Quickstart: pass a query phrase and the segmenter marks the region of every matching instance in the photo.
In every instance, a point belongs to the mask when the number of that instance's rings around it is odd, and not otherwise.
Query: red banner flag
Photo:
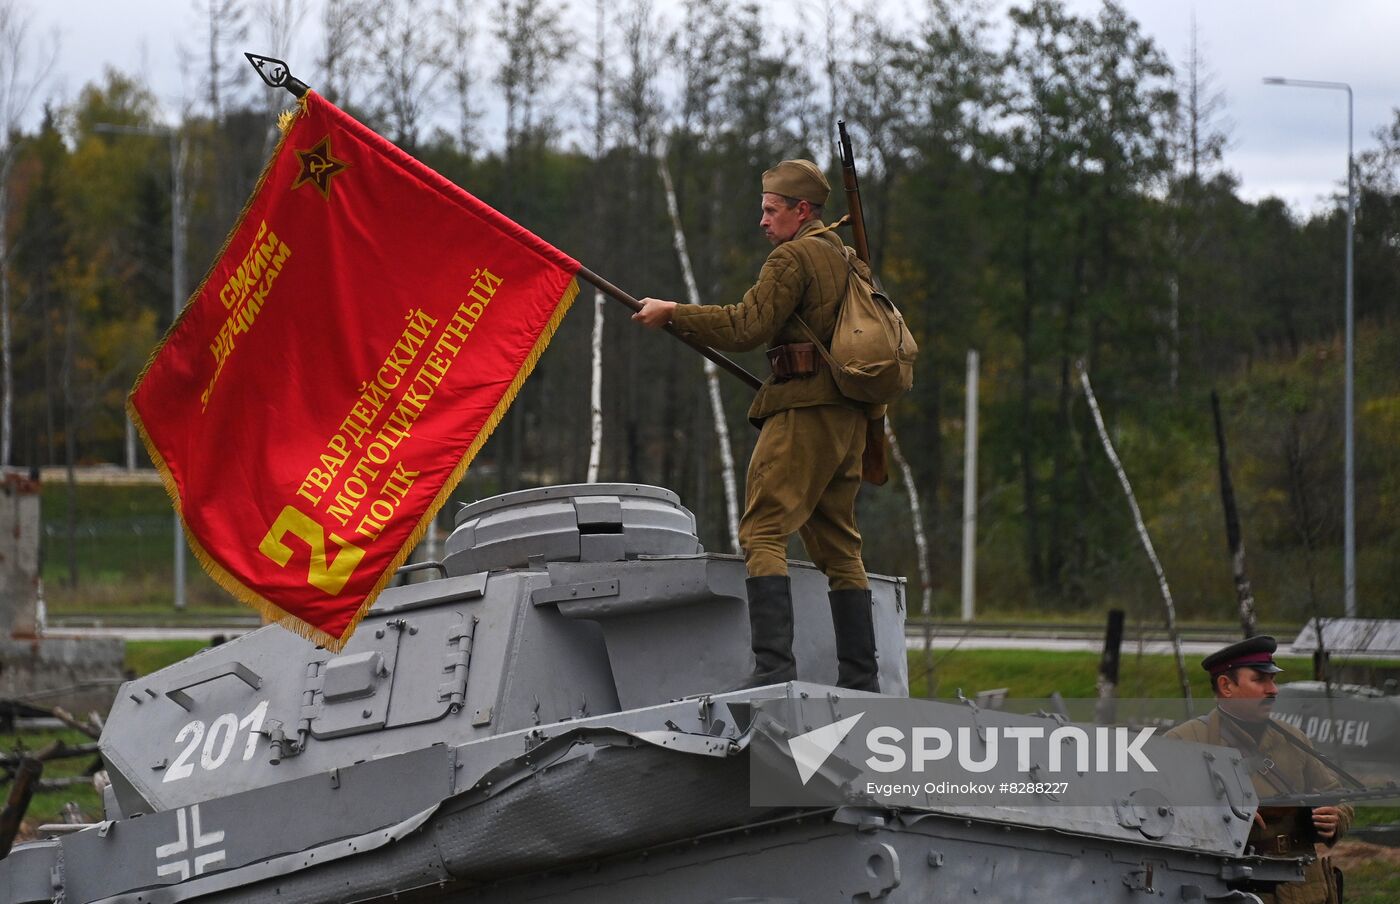
[[[218,260],[150,360],[127,404],[183,520],[192,549],[209,573],[236,597],[310,639],[337,651],[418,541],[512,401],[576,295],[579,264],[401,151],[311,92],[301,103]]]

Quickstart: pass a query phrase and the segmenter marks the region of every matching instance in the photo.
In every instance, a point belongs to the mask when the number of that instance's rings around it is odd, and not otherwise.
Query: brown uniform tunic
[[[769,376],[750,406],[749,419],[763,426],[748,468],[745,511],[739,526],[749,576],[785,575],[787,538],[798,531],[814,563],[826,574],[833,590],[868,587],[861,551],[861,539],[855,523],[855,501],[860,482],[867,418],[883,414],[883,406],[869,406],[842,396],[828,367],[823,362],[813,376],[780,382]],[[677,331],[722,351],[744,351],[765,343],[770,346],[810,340],[793,319],[798,314],[822,342],[830,344],[849,271],[838,236],[831,232],[810,236],[824,225],[814,219],[770,253],[755,284],[736,305],[676,306],[671,319]]]
[[[1272,719],[1258,742],[1236,722],[1217,708],[1203,718],[1190,720],[1169,730],[1165,736],[1196,742],[1233,747],[1246,755],[1255,792],[1261,799],[1289,794],[1342,789],[1339,779],[1319,761],[1285,739],[1283,732],[1307,744],[1306,736],[1292,725]],[[1293,856],[1317,853],[1313,845],[1299,843],[1292,839],[1309,837],[1310,809],[1301,807],[1262,807],[1260,813],[1265,825],[1253,824],[1248,841],[1259,854]],[[1278,886],[1275,895],[1257,892],[1266,904],[1328,904],[1337,900],[1328,862],[1319,858],[1307,867],[1302,882]],[[1353,807],[1341,804],[1338,830],[1327,846],[1335,843],[1346,831],[1354,814]]]

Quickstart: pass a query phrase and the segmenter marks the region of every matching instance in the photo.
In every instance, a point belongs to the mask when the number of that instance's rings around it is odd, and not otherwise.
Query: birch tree
[[[0,468],[11,464],[13,448],[14,387],[12,335],[12,315],[9,232],[10,212],[10,178],[18,151],[17,138],[21,122],[53,67],[57,54],[57,38],[36,40],[31,34],[32,21],[30,11],[15,0],[0,0]]]
[[[590,412],[589,455],[585,482],[597,483],[601,462],[603,427],[602,399],[604,318],[605,297],[601,291],[596,291],[594,296],[592,332],[590,346]],[[602,0],[597,0],[595,6],[596,26],[594,72],[594,166],[601,171],[605,142],[607,86],[605,6]],[[595,210],[602,206],[598,201],[602,179],[596,179],[593,186]]]
[[[1245,551],[1229,463],[1226,440],[1218,393],[1212,389],[1211,402],[1218,453],[1218,465],[1220,490],[1225,519],[1227,543],[1230,554],[1240,620],[1243,634],[1247,638],[1257,634],[1257,621],[1252,588],[1245,567]]]
[[[1176,619],[1176,609],[1164,571],[1148,533],[1139,507],[1126,473],[1109,437],[1083,360],[1076,362],[1076,368],[1092,417],[1105,452],[1116,474],[1128,502],[1136,530],[1156,576],[1163,600],[1166,625],[1173,648],[1180,686],[1189,711],[1191,697],[1190,682],[1187,676]]]
[[[590,374],[590,430],[589,453],[586,476],[586,483],[598,483],[601,460],[603,428],[602,398],[604,314],[606,299],[602,291],[596,291],[594,296],[593,315],[593,324],[590,348],[591,369]]]
[[[923,525],[922,507],[913,470],[903,454],[888,416],[884,422],[886,439],[891,457],[899,470],[908,500],[920,574],[920,580],[922,592],[921,612],[926,618],[932,613],[932,599],[933,587],[927,538]]]
[[[721,474],[726,507],[726,518],[731,544],[731,551],[738,555],[741,551],[738,532],[739,509],[734,460],[719,382],[718,367],[706,357],[704,361],[704,372],[721,461]],[[689,303],[698,305],[702,303],[689,256],[675,191],[663,150],[658,156],[658,171],[665,188],[665,195],[673,231],[675,250],[680,263]]]

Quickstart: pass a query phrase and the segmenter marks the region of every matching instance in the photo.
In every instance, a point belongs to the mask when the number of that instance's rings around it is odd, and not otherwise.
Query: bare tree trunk
[[[721,474],[726,504],[726,520],[728,525],[732,551],[737,554],[741,552],[738,533],[738,501],[734,462],[727,422],[724,412],[717,367],[707,358],[704,362],[704,371],[721,459]],[[678,207],[674,186],[666,163],[664,149],[658,155],[658,171],[664,185],[667,204],[673,228],[674,244],[680,262],[689,301],[697,306],[702,302],[692,268]]]
[[[1120,654],[1124,623],[1124,611],[1120,609],[1109,609],[1104,645],[1101,657],[1096,684],[1098,699],[1095,709],[1095,722],[1099,724],[1113,724],[1116,720],[1116,705],[1119,676]]]
[[[586,483],[597,483],[601,459],[603,426],[602,397],[604,310],[605,296],[599,290],[595,293],[594,306],[594,317],[591,348],[590,435],[590,448]]]
[[[909,502],[911,519],[918,558],[922,593],[921,614],[926,618],[931,615],[932,593],[932,581],[929,560],[929,549],[923,525],[920,500],[912,469],[902,453],[888,416],[885,420],[885,436],[888,443],[891,456],[900,472]]]
[[[591,351],[590,414],[590,440],[586,482],[595,484],[598,480],[602,450],[603,419],[602,400],[604,317],[605,295],[597,290],[594,300],[594,314]],[[606,33],[603,1],[597,0],[595,5],[596,25],[594,71],[594,166],[601,167],[605,145],[606,57]],[[604,180],[596,178],[594,186],[594,204],[595,212],[601,209],[599,189]]]
[[[1225,516],[1228,547],[1230,551],[1233,575],[1242,630],[1246,638],[1254,636],[1257,632],[1256,614],[1252,588],[1244,568],[1245,552],[1228,461],[1226,444],[1218,395],[1213,389],[1211,400],[1218,451],[1220,489]]]
[[[1108,435],[1085,367],[1082,360],[1075,363],[1101,441],[1126,495],[1138,534],[1157,577],[1165,608],[1167,629],[1173,646],[1180,686],[1189,711],[1191,697],[1190,684],[1185,667],[1180,638],[1176,624],[1175,607],[1165,575],[1145,526],[1140,510],[1125,472]]]

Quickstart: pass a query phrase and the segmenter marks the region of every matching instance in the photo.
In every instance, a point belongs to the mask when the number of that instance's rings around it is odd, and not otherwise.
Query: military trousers
[[[747,572],[751,577],[787,575],[787,541],[794,532],[799,533],[811,559],[827,577],[831,589],[865,589],[868,583],[861,555],[861,537],[855,522],[855,501],[861,482],[861,460],[866,438],[866,415],[858,409],[837,405],[823,405],[782,410],[765,419],[747,471],[745,510],[739,524],[739,539],[745,555]]]

